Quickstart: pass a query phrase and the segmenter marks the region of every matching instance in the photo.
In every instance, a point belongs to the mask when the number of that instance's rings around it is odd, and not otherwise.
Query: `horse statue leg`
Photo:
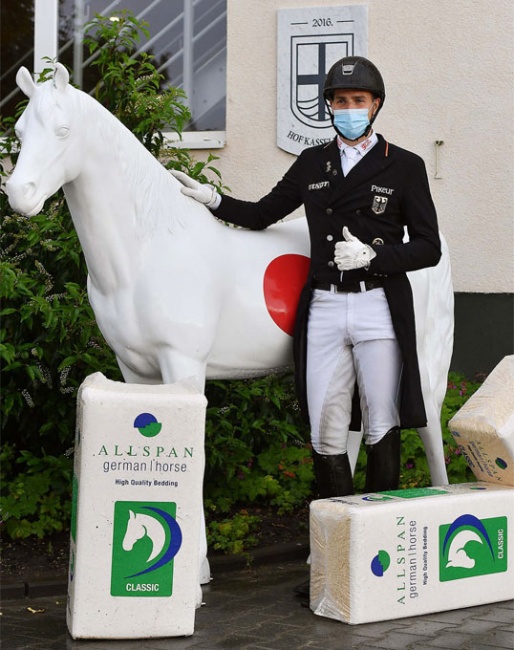
[[[162,383],[171,384],[181,380],[190,380],[194,382],[196,388],[203,393],[205,385],[206,364],[196,360],[190,359],[179,353],[168,351],[160,359]],[[211,578],[210,568],[207,556],[208,549],[206,531],[205,515],[202,502],[200,529],[199,562],[199,585],[210,583]],[[144,384],[155,383],[155,381],[149,382],[146,378],[142,377],[130,368],[118,357],[117,361],[126,383],[140,383]]]
[[[423,443],[430,471],[431,481],[432,485],[436,486],[447,485],[449,482],[447,474],[446,467],[441,426],[435,418],[432,423],[430,420],[431,414],[429,418],[428,426],[423,428],[417,429]]]
[[[172,383],[182,380],[186,381],[191,380],[195,385],[199,392],[204,393],[205,387],[206,363],[186,356],[184,354],[174,350],[168,350],[164,352],[159,360],[160,364],[163,383]],[[200,531],[199,562],[199,585],[208,584],[211,579],[210,565],[207,556],[208,548],[204,507],[202,502],[201,514]]]

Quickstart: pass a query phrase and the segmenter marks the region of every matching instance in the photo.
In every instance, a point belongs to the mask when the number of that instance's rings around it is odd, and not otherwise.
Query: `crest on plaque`
[[[299,35],[291,37],[291,75],[290,84],[291,111],[298,121],[311,128],[324,129],[331,126],[328,110],[323,97],[323,87],[326,76],[334,60],[335,52],[340,57],[353,54],[353,35],[338,34],[330,36],[322,35]]]

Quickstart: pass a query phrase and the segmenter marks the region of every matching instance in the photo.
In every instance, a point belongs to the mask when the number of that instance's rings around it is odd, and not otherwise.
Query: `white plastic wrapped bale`
[[[100,372],[86,378],[79,391],[75,459],[74,490],[68,592],[67,624],[72,638],[124,639],[191,635],[194,631],[195,610],[201,595],[199,584],[199,546],[204,466],[205,396],[185,383],[169,385],[140,385],[109,381]]]
[[[514,562],[508,560],[514,552],[514,536],[508,534],[514,523],[514,489],[485,483],[472,483],[437,488],[414,489],[312,501],[310,508],[310,539],[311,563],[310,607],[315,614],[351,624],[358,624],[414,616],[512,599],[514,595]]]
[[[478,480],[514,486],[514,354],[504,358],[495,368],[480,387],[449,422],[449,428],[459,448],[465,457],[469,466]]]

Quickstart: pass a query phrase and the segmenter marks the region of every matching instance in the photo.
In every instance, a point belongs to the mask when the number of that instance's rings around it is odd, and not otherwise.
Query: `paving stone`
[[[493,631],[498,629],[498,625],[497,621],[477,618],[472,618],[468,619],[466,626],[466,631],[473,634],[480,635],[486,632]]]
[[[461,625],[463,621],[478,618],[489,620],[488,619],[508,622],[512,622],[512,601],[497,603],[491,603],[463,609],[458,609],[450,610],[428,614],[424,617],[425,619],[451,623],[452,624]]]
[[[385,621],[348,626],[346,627],[354,627],[359,629],[361,635],[363,636],[379,638],[385,633],[405,628],[409,625],[408,621],[412,619],[395,619],[393,620]],[[321,616],[317,618],[324,620]],[[339,625],[347,625],[341,623]]]
[[[478,640],[485,648],[493,647],[497,649],[501,649],[512,650],[514,647],[514,633],[512,630],[509,632],[495,629],[487,637],[483,636]]]
[[[385,650],[392,649],[397,650],[411,647],[412,644],[418,644],[425,643],[426,639],[422,636],[414,635],[407,632],[401,633],[398,630],[385,633],[372,642],[371,644],[368,638],[369,647],[376,649]]]
[[[447,622],[430,620],[421,616],[412,618],[406,619],[407,625],[402,629],[397,630],[401,633],[405,630],[412,634],[424,636],[430,638],[448,630],[449,631],[457,627],[456,622]]]
[[[463,631],[450,631],[433,639],[425,641],[425,647],[430,649],[439,648],[445,650],[478,650],[477,639]]]
[[[487,608],[480,608],[480,610],[475,613],[476,618],[483,620],[489,620],[500,623],[512,624],[514,616],[511,603],[505,603],[497,603],[492,605]]]
[[[190,637],[173,637],[161,639],[117,640],[73,640],[68,634],[65,621],[66,599],[61,597],[4,601],[2,609],[2,639],[5,650],[290,650],[457,650],[512,650],[514,601],[409,618],[358,625],[350,625],[315,615],[309,608],[301,607],[292,589],[302,581],[305,574],[304,561],[295,562],[219,575],[204,591],[206,606],[196,611],[195,634]],[[45,612],[31,615],[27,607]]]

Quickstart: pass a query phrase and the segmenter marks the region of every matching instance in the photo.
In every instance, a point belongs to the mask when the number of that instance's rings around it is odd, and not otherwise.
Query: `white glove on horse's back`
[[[206,184],[202,184],[186,175],[185,173],[175,170],[170,170],[173,176],[182,183],[181,192],[186,195],[191,197],[211,209],[216,209],[219,205],[221,201],[221,197],[213,186]]]
[[[363,268],[369,268],[370,262],[376,255],[375,251],[368,245],[363,243],[357,238],[352,235],[346,226],[343,229],[343,235],[346,241],[336,242],[335,249],[334,260],[337,266],[340,271],[345,271]]]

